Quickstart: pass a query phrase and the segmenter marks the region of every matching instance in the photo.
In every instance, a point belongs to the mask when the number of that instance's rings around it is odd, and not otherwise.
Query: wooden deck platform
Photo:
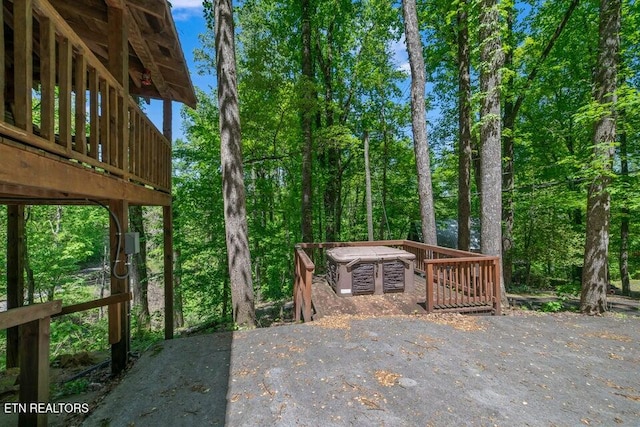
[[[426,282],[424,276],[420,274],[415,274],[414,281],[415,286],[413,292],[403,293],[389,293],[381,295],[338,296],[329,284],[324,276],[314,276],[312,289],[313,315],[314,320],[327,316],[346,315],[396,315],[427,314],[426,305]],[[492,312],[492,306],[485,304],[469,304],[465,307],[458,306],[454,307],[448,307],[436,300],[434,306],[438,312],[466,312],[470,313],[481,312]],[[441,288],[441,294],[445,293]]]

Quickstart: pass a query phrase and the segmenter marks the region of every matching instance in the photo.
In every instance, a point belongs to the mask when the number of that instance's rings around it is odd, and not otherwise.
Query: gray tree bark
[[[457,16],[458,32],[457,36],[458,46],[458,98],[459,120],[458,173],[458,249],[468,251],[470,250],[471,215],[471,190],[470,186],[471,170],[471,157],[472,153],[471,144],[471,87],[469,41],[467,0],[460,0]]]
[[[371,181],[371,177],[369,157],[369,136],[368,131],[365,131],[363,136],[364,144],[365,177],[366,205],[367,215],[367,219],[368,241],[374,241],[373,228],[372,196]]]
[[[582,279],[581,312],[591,315],[607,312],[608,270],[608,254],[610,215],[610,195],[608,191],[616,137],[616,119],[614,110],[616,101],[618,55],[620,42],[619,36],[621,17],[621,0],[600,0],[598,56],[594,81],[596,102],[602,106],[605,112],[596,122],[593,138],[593,157],[600,170],[589,186],[587,200],[586,238]]]
[[[621,278],[622,295],[631,296],[630,282],[629,265],[628,261],[630,217],[630,210],[628,206],[628,199],[625,190],[622,197],[620,236],[619,270]],[[629,173],[628,160],[627,134],[623,130],[620,135],[620,155],[622,180],[624,185],[628,185],[628,177]],[[623,115],[622,111],[620,114]]]
[[[502,214],[502,182],[500,86],[501,80],[500,72],[504,59],[500,35],[499,9],[496,0],[483,0],[481,4],[482,10],[480,17],[480,34],[481,54],[480,87],[483,96],[481,105],[480,158],[482,174],[481,181],[481,249],[484,254],[501,256],[502,238],[501,218]],[[504,284],[501,276],[501,302],[504,307],[509,307]]]
[[[427,138],[426,125],[425,96],[425,68],[417,17],[416,4],[415,0],[403,0],[402,4],[404,20],[404,28],[411,73],[411,104],[412,126],[417,171],[423,241],[428,244],[437,245],[435,217],[430,166],[429,149]]]
[[[220,135],[221,141],[221,155],[226,242],[233,314],[234,322],[241,326],[255,327],[254,295],[246,213],[246,199],[243,175],[241,132],[237,86],[237,81],[232,0],[216,0],[214,12],[215,16],[215,38]]]

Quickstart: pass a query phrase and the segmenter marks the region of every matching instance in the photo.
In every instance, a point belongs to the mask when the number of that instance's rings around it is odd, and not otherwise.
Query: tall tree
[[[503,186],[507,199],[503,205],[502,219],[504,224],[502,241],[503,265],[503,275],[504,281],[507,286],[511,285],[513,265],[513,233],[515,217],[514,199],[515,177],[514,167],[515,161],[515,127],[517,118],[526,96],[532,84],[538,75],[540,70],[566,26],[578,5],[579,0],[572,0],[562,18],[540,53],[522,85],[516,92],[515,85],[515,77],[512,72],[504,83],[508,94],[505,100],[504,107],[502,139],[503,137],[503,155],[504,161]],[[513,28],[516,12],[514,4],[509,4],[507,11],[507,34],[509,47],[505,55],[505,68],[514,71],[514,50],[516,46],[516,42]]]
[[[369,133],[365,130],[363,135],[364,149],[365,180],[367,222],[368,238],[369,242],[374,240],[373,233],[373,213],[372,200],[371,177],[370,165],[369,146]]]
[[[426,129],[425,94],[425,86],[426,82],[424,61],[415,0],[402,0],[402,6],[404,21],[405,36],[411,72],[411,101],[412,127],[417,171],[423,241],[428,244],[437,245],[436,229],[429,152]]]
[[[500,87],[501,79],[500,70],[504,61],[500,35],[500,12],[496,0],[483,0],[481,4],[480,27],[481,61],[480,76],[480,87],[482,94],[481,112],[480,153],[482,174],[481,183],[481,244],[482,254],[501,256],[502,236],[501,221],[502,199],[501,130],[500,105]],[[503,281],[499,278],[501,282],[502,304],[508,306]]]
[[[312,128],[315,92],[313,85],[312,49],[311,44],[311,11],[310,0],[301,0],[302,12],[302,26],[301,30],[302,48],[302,67],[303,101],[301,110],[302,120],[303,146],[302,173],[302,242],[313,242],[313,211],[312,164],[313,142]]]
[[[615,113],[618,59],[620,40],[621,10],[621,0],[600,0],[598,56],[594,78],[595,91],[594,96],[599,115],[596,122],[593,135],[593,165],[597,165],[596,175],[590,183],[587,198],[587,219],[581,299],[581,312],[592,315],[601,313],[607,310],[608,273],[608,255],[610,212],[610,195],[608,187],[611,180],[611,173],[616,135],[616,118]]]
[[[471,144],[471,85],[469,39],[467,0],[461,0],[458,5],[457,18],[457,24],[458,28],[457,39],[458,85],[458,108],[459,130],[458,153],[458,239],[457,243],[458,249],[470,251],[471,215],[471,157],[472,153]]]
[[[234,322],[242,326],[255,327],[254,296],[246,211],[246,202],[242,158],[242,147],[237,83],[232,0],[215,0],[214,11],[216,63],[221,151],[224,208],[227,254]]]

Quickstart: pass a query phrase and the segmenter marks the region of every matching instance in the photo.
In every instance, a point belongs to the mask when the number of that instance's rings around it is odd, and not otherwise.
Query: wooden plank
[[[165,339],[172,339],[174,336],[174,300],[173,277],[173,230],[172,207],[170,205],[163,207],[164,255],[164,291],[165,313]]]
[[[75,115],[75,150],[82,154],[87,154],[86,124],[86,99],[87,77],[87,66],[85,58],[83,54],[78,54],[75,59],[75,106],[76,110]]]
[[[167,99],[172,98],[167,84],[155,61],[155,57],[150,50],[146,40],[142,34],[135,20],[132,16],[128,16],[129,28],[129,43],[142,63],[143,66],[150,71],[152,83],[158,90],[160,96]]]
[[[111,295],[130,292],[124,248],[124,236],[128,228],[128,203],[122,200],[113,200],[108,204],[112,215],[110,215],[110,263],[112,267],[111,274]],[[130,339],[129,312],[129,306],[128,301],[109,306],[109,325],[111,349],[112,373],[118,374],[127,368]],[[119,334],[120,339],[115,341]],[[121,250],[117,252],[118,246]]]
[[[99,103],[99,77],[96,69],[92,67],[89,70],[89,96],[90,112],[89,117],[90,123],[89,127],[90,131],[90,143],[88,153],[91,158],[97,160],[98,158],[100,135],[99,128],[100,130]]]
[[[24,130],[28,133],[32,133],[32,84],[33,74],[32,53],[33,39],[32,0],[22,0],[24,1],[14,2],[13,8],[14,16],[14,91],[14,121],[16,126]]]
[[[117,96],[117,121],[118,125],[117,128],[118,138],[117,161],[117,166],[128,174],[129,170],[128,164],[129,160],[128,151],[129,153],[129,123],[128,106],[125,97]]]
[[[7,309],[12,309],[22,307],[24,303],[24,238],[25,234],[24,205],[9,205],[7,208],[7,255],[6,259],[7,277]],[[7,335],[6,364],[7,368],[16,367],[19,365],[19,331],[17,326],[7,329]]]
[[[55,143],[55,97],[56,75],[56,61],[55,48],[56,40],[54,23],[47,17],[41,17],[40,22],[40,70],[41,92],[41,136],[52,143]]]
[[[57,300],[50,302],[25,306],[5,311],[0,312],[0,330],[9,328],[31,322],[35,320],[47,318],[56,313],[61,311],[62,304],[61,300]]]
[[[69,153],[72,149],[71,126],[71,119],[72,115],[71,106],[72,76],[72,62],[73,58],[72,51],[72,44],[67,38],[63,38],[59,44],[59,60],[58,64],[59,68],[58,76],[59,82],[59,107],[58,111],[59,117],[59,145],[65,147]]]
[[[101,80],[99,85],[100,87],[100,98],[101,108],[100,129],[99,133],[100,137],[100,153],[99,160],[108,165],[110,165],[111,143],[111,123],[109,115],[110,107],[110,96],[109,98],[110,87],[107,81]]]
[[[86,311],[92,309],[127,301],[130,301],[132,297],[132,293],[122,293],[82,303],[80,303],[62,307],[61,312],[57,314],[52,315],[52,317],[57,317],[77,312]]]
[[[114,88],[110,87],[108,93],[108,104],[109,136],[109,160],[108,164],[117,168],[119,168],[118,160],[119,136],[118,128],[119,124],[118,119],[118,102],[116,92]]]
[[[32,321],[21,326],[20,376],[19,403],[45,403],[49,401],[49,356],[50,334],[50,317],[45,317],[40,319]],[[19,415],[18,426],[30,426],[47,427],[47,414],[28,411]],[[58,310],[61,304],[57,301]]]
[[[118,343],[122,340],[121,327],[121,315],[122,307],[120,303],[108,305],[108,317],[109,321],[108,330],[109,344],[112,345],[113,350],[113,345]]]
[[[152,190],[136,184],[130,183],[111,175],[100,174],[80,165],[50,158],[5,144],[0,142],[0,183],[8,185],[21,186],[28,186],[33,188],[53,192],[52,198],[59,197],[62,192],[71,198],[116,199],[127,200],[133,204],[166,206],[171,203],[171,195],[164,192]]]

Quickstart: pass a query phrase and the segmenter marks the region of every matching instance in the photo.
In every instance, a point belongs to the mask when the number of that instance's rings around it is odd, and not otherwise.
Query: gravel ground
[[[475,317],[452,315],[368,317],[329,317],[310,323],[192,337],[164,342],[143,355],[114,391],[109,394],[83,425],[90,426],[183,426],[199,425],[260,426],[464,426],[519,426],[640,425],[640,318],[631,316],[586,317],[575,314],[528,314],[497,317]]]

